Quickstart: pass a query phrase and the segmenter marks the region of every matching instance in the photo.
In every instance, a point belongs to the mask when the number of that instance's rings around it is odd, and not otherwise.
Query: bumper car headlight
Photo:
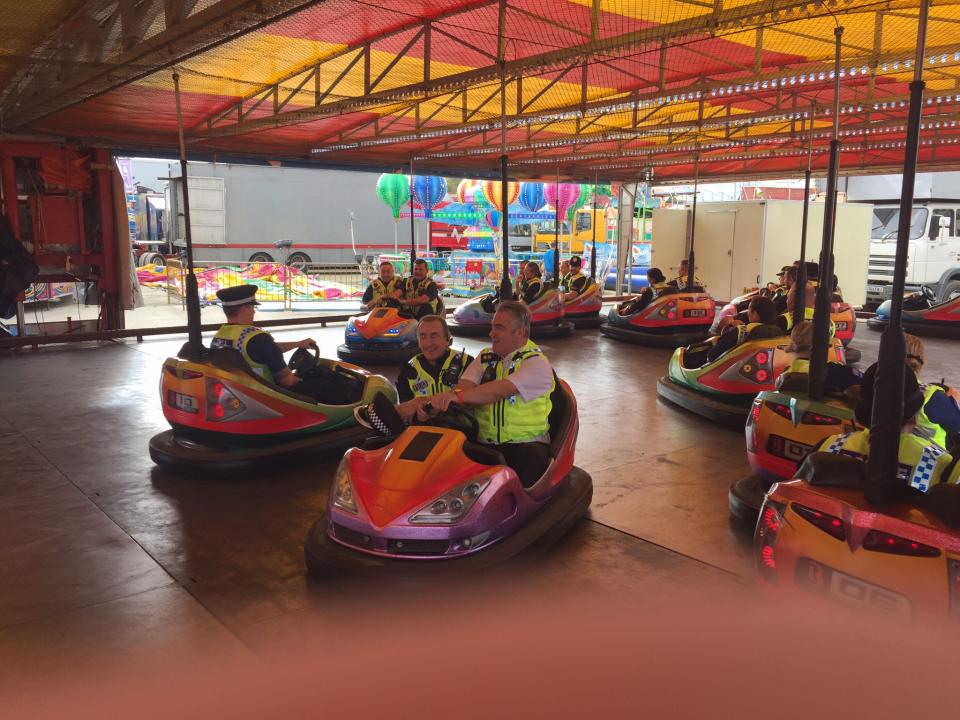
[[[356,514],[358,511],[354,495],[347,457],[344,457],[337,469],[334,479],[332,490],[334,494],[333,499],[334,506],[344,511]]]
[[[358,332],[357,329],[354,324],[350,323],[347,327],[347,333],[350,334],[355,334]]]
[[[410,518],[410,523],[423,524],[454,524],[463,519],[490,483],[490,478],[485,476],[479,476],[436,499],[426,506],[422,508]]]
[[[398,336],[401,332],[401,327],[391,327],[383,334],[386,336]]]

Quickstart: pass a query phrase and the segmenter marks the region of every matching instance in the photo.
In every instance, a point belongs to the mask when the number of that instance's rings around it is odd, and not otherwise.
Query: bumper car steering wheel
[[[289,368],[297,377],[302,377],[310,371],[318,366],[319,362],[319,348],[314,342],[308,349],[304,348],[298,348],[291,357],[288,363]]]
[[[469,442],[476,443],[479,432],[479,425],[473,414],[462,405],[457,403],[451,403],[446,410],[431,418],[425,424],[452,429],[464,433]],[[428,412],[432,411],[431,403],[426,403],[423,408]]]
[[[934,289],[927,285],[922,285],[921,290],[924,297],[928,302],[930,306],[935,305],[937,302],[936,292],[935,294]]]

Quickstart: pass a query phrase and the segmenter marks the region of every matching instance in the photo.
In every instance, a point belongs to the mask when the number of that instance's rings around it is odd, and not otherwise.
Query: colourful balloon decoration
[[[500,210],[493,209],[486,212],[485,220],[488,226],[495,232],[500,232],[502,217]]]
[[[482,186],[476,185],[471,192],[471,199],[475,207],[478,212],[485,212],[490,207],[485,197]]]
[[[544,184],[539,182],[523,182],[519,194],[519,201],[522,206],[530,212],[538,212],[546,203],[546,199],[544,193]]]
[[[578,201],[581,193],[579,184],[563,183],[546,183],[544,190],[545,200],[554,207],[559,217],[564,217],[571,206]]]
[[[596,204],[597,208],[605,208],[610,204],[613,193],[612,186],[609,184],[600,184],[593,187],[596,198]]]
[[[430,218],[433,210],[438,204],[444,200],[447,190],[447,186],[445,178],[437,176],[415,176],[413,183],[413,190],[414,196],[417,201],[424,210],[424,217]]]
[[[458,202],[462,204],[470,202],[472,198],[472,190],[476,185],[476,181],[469,179],[462,179],[458,185],[456,191],[456,197]]]
[[[580,191],[578,196],[567,210],[567,217],[572,220],[579,209],[585,205],[592,191],[590,185],[577,185]]]
[[[402,174],[382,174],[377,182],[376,189],[379,198],[390,207],[394,220],[399,219],[400,208],[408,202],[410,196],[409,177]]]
[[[484,196],[489,204],[494,208],[502,212],[504,208],[502,202],[502,183],[499,181],[483,181],[482,186]],[[515,202],[519,193],[519,182],[507,182],[507,207]]]

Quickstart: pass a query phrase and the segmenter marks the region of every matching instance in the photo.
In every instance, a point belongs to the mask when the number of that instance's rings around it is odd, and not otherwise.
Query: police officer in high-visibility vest
[[[955,388],[948,387],[945,382],[924,384],[920,376],[925,360],[925,349],[921,340],[913,335],[905,334],[907,358],[907,364],[916,377],[924,397],[924,404],[917,417],[917,427],[914,432],[948,450],[956,450],[960,443],[960,409],[958,405],[960,394]]]
[[[777,337],[783,334],[782,330],[776,323],[776,316],[773,304],[769,298],[757,296],[752,299],[748,307],[748,323],[728,326],[717,339],[715,344],[707,351],[707,361],[712,362],[738,345],[753,340]]]
[[[914,374],[908,368],[904,368],[904,400],[898,456],[898,476],[905,484],[926,493],[932,486],[942,482],[957,483],[960,479],[960,468],[951,455],[936,443],[915,434],[917,416],[923,405],[924,397]],[[839,435],[832,435],[823,441],[818,450],[851,456],[865,460],[869,454],[870,430],[866,429]],[[865,373],[861,387],[861,400],[855,411],[857,421],[868,427],[871,421],[874,388],[877,365],[873,364]]]
[[[813,341],[813,324],[809,321],[804,321],[793,327],[790,337],[791,341],[786,350],[795,354],[795,358],[780,377],[785,378],[791,374],[799,374],[808,375]],[[825,391],[830,392],[841,393],[862,382],[862,376],[856,369],[851,366],[831,361],[827,363],[827,370],[825,384]]]
[[[291,342],[276,342],[271,334],[253,325],[255,309],[259,304],[255,298],[258,287],[252,284],[221,289],[216,293],[227,318],[227,323],[221,326],[211,344],[212,349],[230,349],[239,352],[252,371],[266,381],[302,394],[336,403],[339,389],[336,384],[309,377],[302,379],[291,371],[284,360],[283,353],[298,348],[308,348],[317,345],[312,338]]]
[[[453,388],[459,383],[461,375],[473,359],[465,350],[458,353],[451,348],[452,337],[444,317],[437,315],[427,315],[420,319],[418,326],[418,341],[420,353],[410,360],[400,371],[396,384],[400,401],[409,401],[419,397],[427,397]]]
[[[543,293],[543,283],[541,275],[541,267],[535,262],[528,262],[524,269],[524,280],[521,293],[517,299],[529,305],[536,300]]]
[[[520,260],[516,277],[514,281],[514,297],[519,300],[522,296],[527,284],[527,281],[525,273],[525,269],[528,263],[528,260]]]
[[[387,261],[380,262],[378,277],[371,281],[365,291],[361,301],[365,309],[369,311],[380,305],[383,298],[401,298],[400,278],[395,277],[395,270],[393,264]]]
[[[681,291],[690,289],[692,292],[692,288],[688,287],[688,282],[689,268],[688,259],[685,258],[680,261],[677,278],[667,283]],[[702,281],[696,276],[694,276],[694,286],[702,291],[704,287]]]
[[[588,285],[590,278],[582,271],[582,260],[579,256],[573,255],[569,261],[570,271],[562,280],[561,285],[561,289],[564,294],[564,301],[568,302],[575,299],[582,294]]]
[[[465,371],[458,386],[454,390],[442,392],[427,399],[434,413],[444,411],[454,402],[473,408],[479,425],[478,441],[499,450],[525,487],[530,487],[542,476],[549,463],[550,429],[548,419],[552,405],[551,394],[555,387],[555,375],[547,358],[529,338],[531,315],[525,304],[514,301],[503,301],[499,306],[493,319],[490,335],[493,343]],[[421,405],[418,415],[423,419],[427,418],[425,406]]]
[[[439,292],[438,286],[429,277],[429,269],[425,260],[417,259],[414,263],[411,277],[407,278],[402,284],[402,302],[415,318],[420,318],[429,314],[437,314],[440,307]]]
[[[632,315],[641,311],[648,306],[651,302],[662,294],[672,292],[676,292],[676,288],[667,283],[664,275],[659,268],[653,267],[648,270],[647,275],[648,286],[638,295],[628,299],[619,304],[616,309],[617,314],[623,316]]]

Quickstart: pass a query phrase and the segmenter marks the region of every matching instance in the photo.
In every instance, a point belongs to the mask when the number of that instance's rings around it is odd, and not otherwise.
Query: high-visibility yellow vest
[[[270,382],[275,382],[272,373],[267,365],[252,360],[247,351],[248,343],[255,337],[266,332],[261,329],[252,325],[228,324],[221,326],[210,344],[213,349],[231,349],[240,352],[244,360],[254,373]]]
[[[464,353],[460,354],[449,348],[437,378],[430,374],[423,365],[425,359],[423,355],[419,354],[410,360],[409,364],[416,373],[415,377],[408,378],[409,387],[414,397],[425,397],[449,390],[456,386],[466,364],[466,357]]]
[[[924,406],[921,410],[917,418],[917,427],[915,431],[918,435],[935,443],[942,448],[946,448],[947,436],[946,430],[941,426],[931,421],[928,417],[925,411],[925,406],[937,391],[941,389],[937,385],[922,385],[924,396]]]
[[[548,418],[552,407],[551,395],[556,383],[555,377],[547,393],[528,402],[523,399],[519,393],[491,404],[474,408],[479,427],[479,438],[482,443],[494,444],[530,442],[549,434]],[[535,357],[543,357],[543,352],[529,339],[524,346],[503,360],[486,348],[477,361],[487,364],[481,383],[508,378],[522,366],[523,362]]]

